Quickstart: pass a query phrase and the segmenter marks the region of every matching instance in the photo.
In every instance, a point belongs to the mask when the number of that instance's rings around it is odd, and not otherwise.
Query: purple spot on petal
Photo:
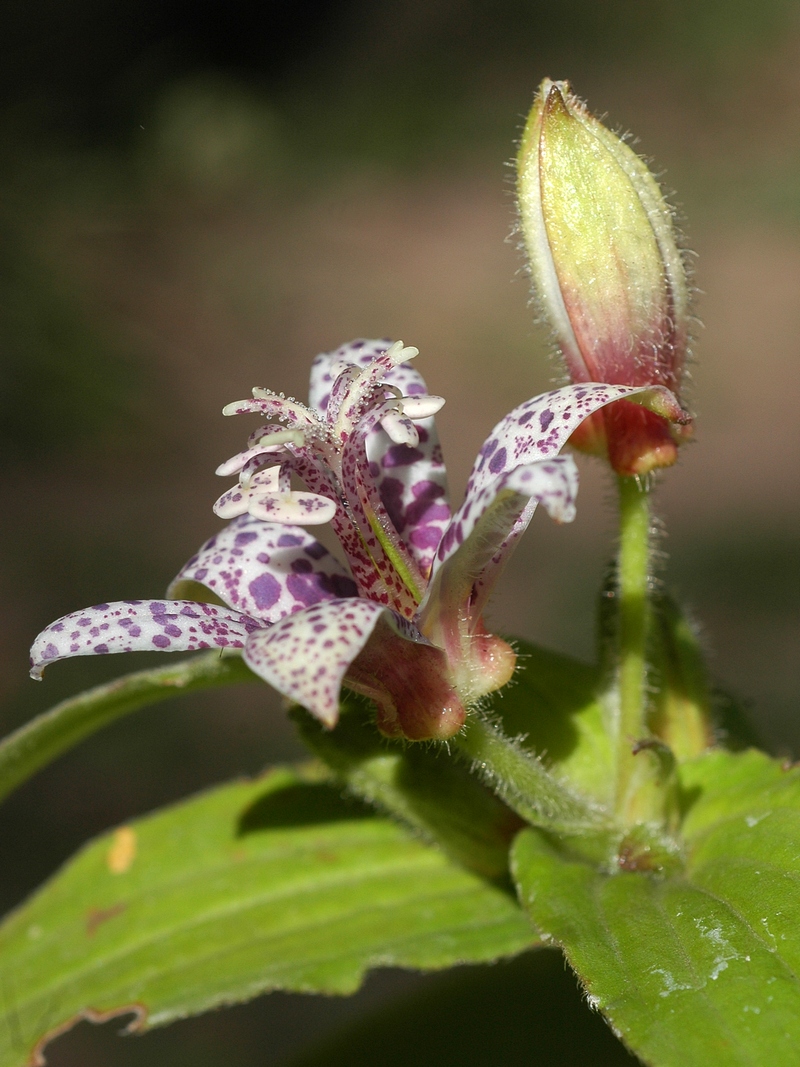
[[[324,588],[324,576],[313,573],[307,574],[292,574],[287,578],[286,587],[293,599],[307,607],[313,606],[326,598],[326,592]]]
[[[105,644],[99,644],[94,647],[93,651],[98,654],[105,654],[109,652],[108,646]]]
[[[380,485],[380,497],[391,521],[398,533],[403,533],[407,522],[403,504],[403,485],[401,481],[395,478],[385,478]]]
[[[407,466],[424,458],[423,454],[419,449],[406,445],[392,445],[383,458],[382,462],[383,468],[391,468],[399,466]]]
[[[169,647],[171,643],[170,638],[163,634],[158,634],[152,637],[152,644],[157,647],[163,649]]]
[[[297,535],[287,534],[282,534],[276,542],[278,547],[292,547],[301,545],[303,538]]]
[[[235,546],[241,547],[257,539],[257,533],[253,531],[245,531],[237,534],[235,538]]]
[[[272,607],[279,599],[281,592],[280,584],[273,575],[266,573],[260,575],[253,580],[248,587],[258,609],[263,611]]]
[[[500,473],[505,467],[507,460],[507,453],[504,447],[497,450],[492,457],[489,464],[489,468],[492,473]]]
[[[57,657],[59,654],[58,650],[54,644],[48,643],[42,654],[41,658],[44,660],[48,660]]]
[[[313,559],[319,560],[328,554],[326,548],[318,542],[313,542],[304,548],[304,552]]]
[[[419,524],[424,520],[429,522],[439,519],[449,519],[449,509],[446,505],[433,503],[444,495],[443,487],[431,481],[422,481],[413,487],[414,502],[408,506],[406,514],[407,521],[412,527]]]
[[[419,548],[435,549],[439,543],[442,535],[439,528],[432,526],[420,526],[413,530],[410,535],[409,539],[412,544]]]

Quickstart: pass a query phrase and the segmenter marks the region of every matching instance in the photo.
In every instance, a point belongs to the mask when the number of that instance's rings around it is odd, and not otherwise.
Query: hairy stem
[[[637,779],[649,760],[634,756],[634,746],[647,735],[646,651],[649,620],[650,514],[649,488],[646,483],[634,477],[619,477],[620,537],[618,562],[617,697],[618,701],[616,734],[617,758],[616,812],[625,824],[634,821],[639,813],[634,812]]]
[[[508,878],[508,852],[511,841],[524,822],[474,776],[461,761],[452,759],[445,745],[430,746],[386,741],[375,729],[372,713],[358,700],[344,700],[340,719],[334,730],[327,730],[307,712],[297,706],[290,711],[303,740],[351,792],[411,827],[427,839],[434,841],[458,862],[488,878],[504,880]]]
[[[473,714],[468,719],[464,729],[451,740],[472,762],[474,768],[508,805],[528,822],[538,827],[567,835],[603,829],[604,817],[552,776],[540,760],[525,750],[516,742],[506,737],[498,727]]]
[[[222,655],[218,652],[210,652],[166,667],[132,673],[68,699],[30,721],[0,742],[0,801],[6,797],[35,773],[83,739],[115,720],[144,706],[194,691],[233,684],[259,681],[238,655]]]

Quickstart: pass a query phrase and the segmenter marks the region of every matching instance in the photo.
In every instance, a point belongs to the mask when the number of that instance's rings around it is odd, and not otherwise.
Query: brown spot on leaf
[[[71,1030],[78,1022],[85,1021],[100,1025],[122,1016],[129,1015],[134,1016],[120,1033],[128,1035],[143,1029],[149,1012],[143,1004],[133,1003],[103,1012],[90,1008],[84,1009],[45,1033],[37,1042],[31,1052],[27,1067],[47,1067],[47,1061],[44,1054],[47,1046],[55,1039]]]
[[[118,903],[106,908],[92,908],[88,911],[86,921],[86,933],[88,937],[93,936],[99,926],[124,912],[127,906],[125,903]]]
[[[137,848],[137,837],[135,831],[130,827],[120,827],[114,833],[111,845],[108,851],[106,860],[109,871],[113,874],[121,874],[126,872],[131,866],[136,856]]]

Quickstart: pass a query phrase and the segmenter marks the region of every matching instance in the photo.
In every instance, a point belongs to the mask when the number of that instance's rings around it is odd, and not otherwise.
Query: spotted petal
[[[278,525],[243,516],[230,524],[204,544],[198,553],[189,560],[169,587],[168,597],[184,596],[191,583],[200,583],[230,606],[265,623],[275,623],[287,616],[326,600],[355,597],[357,592],[355,584],[344,568],[329,551],[301,527]]]
[[[351,664],[365,646],[382,615],[391,613],[377,603],[363,599],[344,599],[321,603],[308,610],[291,615],[272,627],[253,634],[246,644],[244,658],[252,670],[290,699],[302,705],[327,726],[333,726],[338,719],[340,688]]]
[[[492,589],[518,539],[527,527],[538,504],[543,504],[551,517],[560,522],[573,521],[578,484],[578,470],[571,456],[557,456],[552,459],[519,466],[512,471],[498,475],[475,495],[457,527],[450,528],[463,538],[437,570],[420,611],[420,625],[424,633],[447,649],[453,658],[458,658],[463,637],[469,634],[478,623]]]
[[[586,418],[609,403],[626,398],[642,404],[658,414],[677,422],[687,422],[688,418],[671,392],[663,387],[633,387],[591,383],[585,383],[563,387],[530,399],[510,412],[494,429],[480,451],[470,476],[464,502],[455,514],[437,551],[434,573],[465,539],[464,524],[486,489],[500,475],[509,473],[520,466],[555,457],[566,443],[573,432]]]
[[[434,418],[429,416],[414,423],[420,440],[414,445],[395,443],[383,427],[376,427],[366,438],[366,447],[372,481],[389,517],[422,575],[428,577],[437,549],[451,516],[445,469]],[[310,407],[322,412],[326,411],[336,371],[349,366],[365,367],[392,344],[388,339],[368,341],[359,339],[330,352],[317,356],[312,365],[310,392]],[[406,397],[426,396],[427,388],[423,377],[406,361],[395,366],[386,373],[385,382]]]
[[[46,665],[59,659],[82,655],[96,655],[137,651],[189,651],[212,648],[242,648],[249,634],[259,627],[259,622],[240,612],[207,604],[184,601],[142,601],[133,600],[98,605],[65,616],[50,625],[38,635],[31,649],[31,676],[39,680]]]
[[[411,740],[446,739],[459,731],[465,720],[465,709],[451,679],[445,653],[429,643],[409,621],[371,601],[361,599],[326,602],[282,620],[272,628],[254,633],[247,641],[244,657],[251,669],[292,700],[301,704],[329,728],[338,720],[340,691],[343,684],[371,698],[376,704],[378,728],[387,736],[402,736]]]

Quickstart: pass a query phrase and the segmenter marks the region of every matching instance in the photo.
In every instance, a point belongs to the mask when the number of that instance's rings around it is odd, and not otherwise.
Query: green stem
[[[616,731],[617,765],[616,809],[625,824],[635,820],[632,808],[635,779],[646,762],[633,755],[633,745],[647,735],[646,651],[649,610],[650,522],[649,489],[646,483],[632,477],[620,477],[618,481],[620,506],[620,538],[618,563],[618,714]]]
[[[486,788],[462,761],[451,759],[443,746],[405,745],[382,738],[375,727],[373,713],[360,702],[344,699],[340,721],[333,730],[326,729],[305,710],[296,706],[289,713],[299,730],[301,738],[351,792],[406,824],[427,839],[434,841],[458,862],[488,878],[505,880],[508,875],[508,854],[510,842],[523,824],[494,793]]]
[[[574,794],[548,772],[541,760],[525,750],[520,744],[506,737],[498,727],[474,714],[469,717],[464,729],[451,740],[472,762],[474,768],[505,802],[510,807],[530,823],[541,828],[568,835],[601,830],[605,821],[603,816]]]
[[[237,655],[222,655],[218,652],[211,652],[166,667],[133,673],[70,698],[30,721],[0,742],[0,802],[36,772],[83,739],[115,720],[141,707],[197,690],[259,680]]]

